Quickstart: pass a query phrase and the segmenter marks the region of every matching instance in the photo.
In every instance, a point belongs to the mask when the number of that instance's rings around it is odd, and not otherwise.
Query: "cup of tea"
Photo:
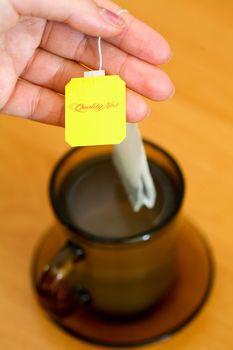
[[[91,312],[112,317],[128,317],[139,315],[149,309],[161,300],[169,291],[175,279],[176,246],[179,233],[181,210],[184,194],[184,182],[181,170],[171,155],[153,143],[144,140],[145,149],[151,173],[157,192],[157,198],[155,207],[151,209],[143,208],[136,214],[132,209],[112,161],[112,146],[82,147],[73,149],[66,154],[57,165],[52,175],[50,183],[50,201],[56,217],[56,223],[53,228],[54,242],[57,234],[61,239],[62,245],[47,251],[47,260],[41,270],[36,276],[36,287],[44,306],[53,313],[62,313],[67,314],[76,308],[87,308]]]

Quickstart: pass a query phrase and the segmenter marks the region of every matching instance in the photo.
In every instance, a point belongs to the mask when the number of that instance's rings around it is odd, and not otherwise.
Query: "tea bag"
[[[106,144],[118,144],[113,147],[113,161],[122,181],[133,209],[136,213],[144,204],[147,208],[151,208],[155,205],[156,197],[156,192],[149,168],[143,144],[139,130],[136,124],[127,124],[126,129],[127,136],[125,139],[125,87],[119,76],[105,77],[105,72],[102,68],[102,60],[101,37],[98,37],[99,70],[84,72],[84,78],[72,79],[70,83],[66,86],[66,130],[65,128],[66,140],[71,146],[76,146]],[[95,95],[101,100],[98,104],[92,99]],[[111,111],[111,116],[108,110],[111,106],[120,110]],[[77,117],[77,113],[85,113],[85,118]],[[76,101],[77,95],[83,98],[82,103]],[[125,9],[116,12],[118,15],[123,12],[129,12]],[[106,84],[111,78],[113,85]],[[98,119],[94,113],[99,110]],[[115,95],[111,95],[114,91]],[[114,113],[115,118],[112,118]]]
[[[65,138],[67,143],[72,146],[88,146],[110,144],[118,144],[126,137],[126,86],[124,81],[117,75],[105,75],[104,69],[96,71],[88,71],[84,73],[84,77],[72,78],[65,88]]]
[[[113,161],[126,191],[130,202],[134,211],[138,212],[144,204],[148,208],[153,208],[156,200],[156,191],[149,168],[144,148],[139,129],[137,124],[127,123],[127,128],[126,137],[120,144],[113,146]]]

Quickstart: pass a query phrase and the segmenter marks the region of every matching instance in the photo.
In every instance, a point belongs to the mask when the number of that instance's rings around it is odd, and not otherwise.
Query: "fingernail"
[[[170,93],[169,99],[171,99],[175,94],[176,90],[173,84],[173,89],[171,91],[171,95]]]
[[[103,17],[105,21],[112,25],[116,26],[117,27],[124,27],[126,25],[124,20],[121,17],[114,13],[104,8],[100,8],[100,13],[102,17]]]
[[[168,63],[172,60],[173,56],[173,53],[170,48],[170,51],[166,54],[168,55],[165,55],[164,59],[164,63]]]
[[[151,114],[151,109],[148,105],[148,110],[146,116],[147,117],[149,117]]]

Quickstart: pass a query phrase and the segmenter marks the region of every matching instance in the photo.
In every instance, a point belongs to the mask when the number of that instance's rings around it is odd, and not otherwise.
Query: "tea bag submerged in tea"
[[[131,204],[135,212],[139,211],[144,204],[148,208],[153,208],[156,200],[156,191],[149,168],[141,136],[137,124],[133,124],[127,123],[127,136],[121,143],[113,147],[113,161],[116,168],[126,191]]]

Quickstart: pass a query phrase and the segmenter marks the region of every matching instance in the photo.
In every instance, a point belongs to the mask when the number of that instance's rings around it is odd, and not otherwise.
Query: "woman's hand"
[[[0,112],[57,125],[64,125],[64,88],[72,77],[81,77],[86,69],[81,65],[85,65],[93,69],[98,69],[99,62],[96,36],[102,36],[103,65],[107,74],[119,74],[127,83],[127,121],[132,122],[137,122],[149,114],[147,103],[139,96],[142,95],[152,100],[165,100],[173,94],[174,88],[169,78],[158,66],[169,60],[171,53],[168,44],[157,32],[128,13],[115,14],[120,10],[119,6],[108,0],[0,0]]]

